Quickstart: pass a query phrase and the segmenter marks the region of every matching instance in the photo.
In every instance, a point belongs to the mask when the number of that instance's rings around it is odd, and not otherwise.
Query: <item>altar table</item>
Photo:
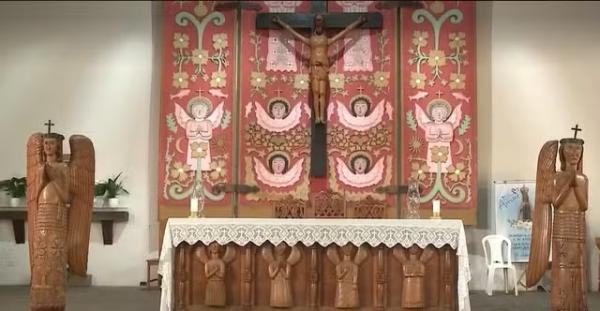
[[[226,286],[222,288],[225,310],[269,310],[271,283],[269,275],[269,263],[261,255],[264,248],[284,242],[290,246],[296,245],[299,261],[291,268],[290,286],[294,304],[292,310],[338,310],[333,306],[336,299],[336,267],[329,259],[328,246],[333,245],[343,246],[349,243],[357,247],[362,245],[368,255],[359,267],[358,279],[360,310],[404,310],[401,293],[403,276],[402,264],[393,255],[392,248],[400,248],[404,251],[413,245],[423,248],[434,246],[433,257],[425,265],[425,310],[449,310],[470,311],[468,285],[470,274],[466,241],[462,220],[396,219],[287,219],[235,218],[170,218],[166,226],[159,263],[159,273],[163,276],[160,311],[202,310],[205,303],[217,299],[207,292],[206,260],[207,246],[214,242],[220,244],[220,255],[225,261],[225,274],[222,279]]]

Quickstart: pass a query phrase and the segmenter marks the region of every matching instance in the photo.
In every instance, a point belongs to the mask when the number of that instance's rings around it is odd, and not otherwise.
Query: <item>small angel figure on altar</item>
[[[224,113],[224,103],[222,102],[215,108],[213,112],[209,115],[212,105],[208,99],[203,97],[198,97],[191,99],[188,105],[189,114],[179,105],[175,103],[175,113],[178,124],[184,129],[188,140],[187,165],[193,170],[210,171],[211,156],[210,151],[210,141],[213,135],[213,129],[217,128],[221,123]]]
[[[427,162],[430,172],[437,172],[439,163],[441,173],[446,173],[448,168],[452,163],[452,159],[450,149],[450,144],[454,139],[454,130],[459,126],[462,115],[461,104],[452,110],[452,107],[448,101],[440,98],[431,101],[427,106],[427,113],[417,104],[415,104],[415,112],[417,124],[425,133],[425,139],[428,143],[427,154]]]
[[[292,285],[290,280],[292,267],[299,262],[301,254],[299,250],[296,246],[291,247],[290,254],[286,257],[286,252],[288,248],[287,243],[283,242],[275,246],[275,256],[273,256],[273,251],[271,247],[267,246],[262,249],[262,257],[269,263],[268,268],[269,277],[271,278],[270,306],[272,307],[285,308],[293,307]]]
[[[350,110],[342,103],[338,101],[331,106],[337,105],[337,113],[341,124],[348,128],[358,131],[366,131],[382,122],[383,117],[386,107],[385,99],[383,99],[371,110],[372,103],[371,99],[365,95],[358,95],[350,100]],[[334,107],[328,114],[332,114],[335,109]]]
[[[205,264],[205,274],[207,281],[205,292],[205,305],[210,306],[226,306],[225,268],[226,264],[232,261],[235,256],[235,249],[231,246],[227,245],[225,253],[221,259],[220,255],[220,251],[222,247],[217,243],[213,241],[208,247],[209,256],[207,257],[206,252],[204,247],[197,248],[196,255],[200,261]]]
[[[397,247],[393,249],[393,254],[402,265],[404,278],[403,277],[402,290],[402,308],[423,308],[426,306],[425,301],[425,264],[433,257],[433,250],[429,247],[425,248],[421,254],[419,246],[413,244],[408,250],[408,258],[406,255],[404,249]]]
[[[267,158],[268,168],[257,158],[253,158],[255,171],[257,176],[257,179],[267,185],[278,188],[290,186],[299,181],[302,173],[304,158],[299,159],[290,169],[289,164],[290,162],[289,155],[283,152],[272,152]]]
[[[290,109],[290,105],[284,98],[273,98],[268,105],[268,112],[264,109],[260,103],[256,102],[253,104],[255,105],[257,122],[262,128],[272,132],[281,132],[286,131],[300,124],[300,119],[302,115],[302,103],[298,103]],[[247,111],[251,111],[252,107],[251,102],[247,108]]]
[[[366,152],[361,151],[353,153],[349,157],[348,165],[340,158],[336,158],[337,164],[336,168],[338,173],[339,179],[344,184],[358,188],[362,188],[374,185],[378,183],[383,179],[384,167],[384,157],[380,158],[372,168],[371,165],[372,161],[371,156]]]
[[[332,245],[327,248],[327,256],[336,265],[336,277],[337,281],[335,301],[335,308],[354,308],[359,307],[358,281],[359,267],[361,263],[365,260],[368,254],[368,250],[361,246],[352,260],[352,254],[355,248],[352,244],[348,243],[341,248],[343,257],[340,261],[337,245]]]

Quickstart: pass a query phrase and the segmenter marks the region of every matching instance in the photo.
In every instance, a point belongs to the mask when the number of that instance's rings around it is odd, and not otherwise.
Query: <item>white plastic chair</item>
[[[494,282],[494,278],[496,269],[503,269],[504,275],[505,292],[508,293],[508,270],[511,269],[513,278],[515,295],[518,296],[517,282],[517,278],[515,266],[512,264],[511,251],[511,241],[507,238],[501,235],[488,235],[483,238],[482,241],[486,263],[488,271],[488,276],[486,292],[490,297],[492,294],[492,290]],[[489,246],[490,252],[488,253],[486,242]],[[504,260],[503,254],[506,254],[506,260]],[[506,251],[503,249],[506,244]]]

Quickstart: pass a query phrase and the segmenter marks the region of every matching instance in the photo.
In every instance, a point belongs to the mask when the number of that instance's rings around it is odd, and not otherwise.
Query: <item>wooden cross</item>
[[[49,118],[48,122],[44,123],[44,125],[48,127],[48,134],[52,133],[51,132],[51,127],[55,125]]]
[[[362,17],[367,18],[359,27],[364,29],[381,28],[383,18],[381,13],[330,13],[327,9],[327,1],[312,1],[310,12],[306,13],[258,13],[256,19],[256,29],[282,29],[280,25],[274,22],[275,17],[295,30],[304,30],[313,29],[315,22],[315,17],[320,14],[323,18],[325,30],[335,28],[345,28],[353,24]],[[316,122],[312,117],[311,124],[311,158],[310,177],[325,177],[327,174],[327,131],[324,122]],[[314,107],[315,99],[312,99],[312,107]]]
[[[574,138],[577,139],[578,132],[583,130],[581,128],[580,129],[577,123],[576,126],[570,129],[574,131]]]

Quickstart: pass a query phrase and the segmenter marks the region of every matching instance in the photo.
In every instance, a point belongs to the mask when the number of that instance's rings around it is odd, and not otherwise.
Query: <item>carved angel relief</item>
[[[428,143],[427,154],[427,162],[430,172],[437,172],[439,163],[440,173],[446,173],[449,167],[452,163],[452,159],[450,149],[450,144],[454,139],[454,130],[459,126],[462,115],[462,104],[460,104],[453,109],[449,102],[443,99],[440,98],[430,101],[427,107],[427,113],[415,102],[415,114],[418,125],[425,133],[425,139]]]
[[[94,191],[95,156],[92,142],[86,136],[72,135],[69,141],[71,154],[69,163],[63,162],[63,135],[51,133],[49,124],[49,132],[45,134],[36,133],[30,136],[27,145],[27,189],[28,227],[31,274],[31,283],[30,306],[32,310],[48,310],[52,308],[64,309],[65,301],[65,269],[68,265],[70,272],[82,276],[86,276],[87,268],[89,241]]]
[[[210,113],[212,106],[211,102],[205,97],[196,97],[189,101],[188,108],[189,113],[179,105],[175,103],[175,113],[178,124],[185,130],[186,137],[188,140],[187,165],[193,170],[210,171],[211,158],[210,147],[210,141],[212,138],[214,129],[220,126],[224,113],[224,102],[222,102]]]
[[[275,255],[274,257],[272,247],[266,245],[262,250],[262,257],[269,263],[268,270],[269,276],[271,279],[270,306],[272,307],[285,308],[293,307],[293,296],[291,276],[291,268],[300,261],[301,254],[299,250],[295,245],[291,247],[289,255],[286,256],[286,253],[289,248],[286,243],[282,242],[275,247]]]
[[[226,306],[226,287],[225,283],[226,265],[234,259],[235,255],[235,248],[227,244],[225,252],[221,258],[220,255],[222,246],[215,242],[213,242],[208,247],[209,254],[207,257],[205,247],[197,247],[195,257],[205,264],[205,274],[207,281],[205,293],[205,305],[210,306]]]
[[[402,301],[402,308],[425,308],[425,264],[432,258],[434,251],[430,245],[421,252],[419,247],[416,245],[412,245],[408,250],[408,256],[403,248],[398,246],[393,249],[393,254],[396,258],[403,266]]]
[[[337,283],[335,301],[335,308],[354,308],[359,307],[358,280],[359,266],[366,258],[368,254],[368,250],[364,246],[359,247],[353,259],[352,256],[355,247],[349,243],[342,247],[342,259],[340,259],[337,245],[332,245],[327,248],[327,256],[336,265],[336,275]]]
[[[371,157],[368,153],[359,151],[354,153],[349,156],[349,160],[347,164],[341,158],[337,157],[336,160],[337,164],[336,168],[339,180],[343,183],[350,186],[358,188],[363,188],[375,185],[383,179],[384,168],[384,161],[385,157],[381,157],[373,167]]]

